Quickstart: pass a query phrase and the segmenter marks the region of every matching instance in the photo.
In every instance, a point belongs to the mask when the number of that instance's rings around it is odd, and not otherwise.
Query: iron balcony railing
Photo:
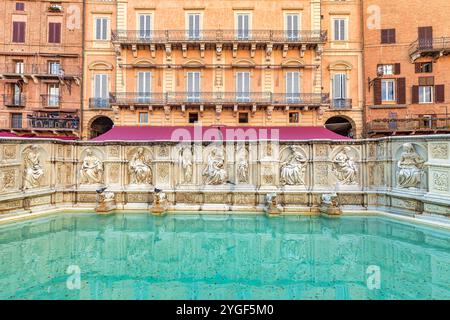
[[[50,76],[59,77],[68,77],[81,76],[81,68],[76,65],[67,65],[37,64],[16,64],[13,63],[9,64],[0,64],[0,74],[5,75],[13,75],[17,76],[24,75]]]
[[[185,92],[163,93],[126,92],[124,93],[117,93],[111,94],[110,103],[117,105],[146,105],[151,104],[155,105],[180,104],[213,104],[217,105],[230,104],[253,104],[276,105],[319,105],[329,103],[328,94],[302,93],[296,93],[292,94],[288,93],[252,92],[217,92],[213,93],[209,92]]]
[[[43,107],[56,108],[60,106],[61,102],[61,97],[60,95],[52,94],[43,94],[45,95],[41,95],[42,105]]]
[[[412,118],[390,119],[376,119],[369,122],[367,126],[369,133],[383,133],[402,132],[425,131],[450,131],[450,116],[437,116],[435,117],[416,117]]]
[[[333,98],[335,99],[331,99],[331,101],[330,105],[331,109],[335,109],[339,110],[344,109],[351,109],[352,107],[352,99],[344,99],[338,98],[340,99]]]
[[[130,43],[156,43],[154,44],[189,42],[208,42],[212,43],[235,42],[243,42],[298,43],[324,43],[327,39],[327,31],[315,30],[310,31],[306,30],[296,31],[272,30],[113,30],[111,36],[112,42],[123,43],[125,44]]]
[[[36,130],[54,129],[57,130],[75,130],[79,129],[79,119],[75,118],[51,117],[32,116],[28,116],[27,121],[28,119],[28,126]]]
[[[7,107],[24,107],[26,104],[26,98],[25,94],[19,93],[21,94],[3,94],[3,104]]]
[[[409,54],[410,56],[421,52],[432,52],[437,51],[450,50],[450,37],[438,37],[440,38],[426,39],[419,39],[411,43],[409,49]]]

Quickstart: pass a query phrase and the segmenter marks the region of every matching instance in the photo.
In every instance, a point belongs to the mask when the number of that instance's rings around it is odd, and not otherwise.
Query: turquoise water
[[[0,298],[5,299],[450,299],[450,232],[404,224],[378,217],[345,217],[333,219],[318,217],[291,217],[269,218],[253,215],[172,215],[156,217],[143,213],[120,213],[108,216],[65,213],[23,222],[0,226]]]

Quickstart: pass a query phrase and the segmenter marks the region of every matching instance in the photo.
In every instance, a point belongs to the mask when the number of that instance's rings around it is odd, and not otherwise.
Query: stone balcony
[[[412,61],[414,61],[418,58],[428,56],[436,59],[442,56],[450,54],[450,37],[438,37],[440,38],[435,38],[428,40],[421,40],[419,39],[411,43],[409,49],[409,55]]]
[[[236,106],[240,105],[259,106],[288,106],[310,108],[318,107],[329,104],[328,94],[304,93],[295,94],[262,92],[241,93],[233,92],[184,92],[162,93],[150,93],[126,92],[124,93],[112,93],[109,102],[110,105],[124,106],[145,106],[149,105],[158,106],[172,105],[170,106],[200,105],[225,106],[223,105]]]
[[[327,40],[327,32],[320,30],[305,30],[289,32],[284,30],[251,30],[247,32],[239,32],[236,30],[202,30],[195,32],[187,30],[113,30],[111,37],[112,43],[120,47],[131,47],[133,52],[137,52],[137,46],[148,46],[154,58],[156,49],[163,49],[168,53],[174,48],[181,48],[185,53],[188,46],[199,46],[203,56],[204,50],[208,48],[215,48],[218,54],[222,53],[222,49],[232,49],[234,56],[239,46],[244,46],[249,47],[253,55],[256,49],[264,49],[269,56],[273,48],[283,50],[284,57],[289,49],[300,49],[303,56],[304,51],[309,48],[314,48],[321,54],[321,47]]]
[[[25,107],[26,105],[26,98],[25,94],[21,93],[19,94],[3,94],[3,102],[4,106],[9,107]]]

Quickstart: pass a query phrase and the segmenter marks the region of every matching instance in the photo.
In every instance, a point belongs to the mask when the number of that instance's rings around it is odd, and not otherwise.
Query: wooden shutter
[[[387,43],[387,34],[386,30],[387,31],[386,29],[382,29],[381,32],[381,42],[382,44]]]
[[[401,73],[401,64],[399,63],[395,63],[394,66],[394,74],[397,75]]]
[[[24,22],[18,21],[14,21],[13,24],[13,42],[21,43],[25,42],[25,31],[26,23]]]
[[[406,104],[406,78],[398,78],[397,81],[397,104]]]
[[[432,48],[433,44],[433,31],[432,27],[419,27],[418,29],[419,43],[419,48],[424,49]]]
[[[382,103],[382,92],[381,83],[381,79],[375,79],[374,82],[374,105],[381,105]]]
[[[444,103],[445,101],[445,85],[436,85],[435,88],[435,102],[438,103]]]
[[[419,102],[419,86],[412,86],[412,103],[414,104],[418,104]]]
[[[415,65],[415,73],[421,73],[421,64],[420,62],[416,62]]]
[[[60,43],[61,41],[61,24],[59,23],[49,23],[49,31],[48,42],[51,43]]]

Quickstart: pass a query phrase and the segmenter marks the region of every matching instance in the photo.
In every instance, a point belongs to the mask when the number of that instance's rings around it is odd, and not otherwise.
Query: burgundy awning
[[[19,137],[15,134],[10,132],[4,131],[0,131],[0,137],[3,138],[8,138],[12,137],[16,138]]]
[[[228,141],[234,140],[235,141],[244,140],[253,141],[270,139],[284,141],[317,140],[327,139],[336,140],[345,140],[350,138],[337,134],[321,126],[289,127],[244,127],[214,126],[203,127],[191,126],[116,126],[107,132],[95,138],[90,141],[195,141],[201,140],[206,141],[211,141],[220,139]]]

